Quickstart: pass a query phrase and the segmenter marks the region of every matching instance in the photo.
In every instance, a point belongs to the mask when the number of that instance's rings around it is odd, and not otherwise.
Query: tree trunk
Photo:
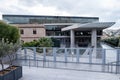
[[[9,68],[11,65],[12,67],[12,60],[10,55],[8,55],[8,56],[10,60]]]
[[[4,63],[3,65],[2,59],[0,59],[0,63],[2,67],[2,71],[4,68]],[[4,75],[4,72],[3,73]]]

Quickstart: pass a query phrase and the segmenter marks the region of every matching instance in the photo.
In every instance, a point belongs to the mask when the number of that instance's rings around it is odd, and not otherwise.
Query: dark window
[[[102,30],[98,30],[100,31],[97,31],[97,35],[102,35]]]
[[[38,33],[37,32],[34,28],[33,33],[34,34]]]
[[[24,30],[22,28],[20,31],[21,34],[24,34]]]

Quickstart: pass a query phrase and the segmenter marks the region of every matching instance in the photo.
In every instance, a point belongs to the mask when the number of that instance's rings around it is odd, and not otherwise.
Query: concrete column
[[[97,47],[97,33],[96,29],[94,29],[92,30],[91,41],[91,45],[95,47]]]
[[[75,45],[75,39],[74,34],[74,30],[70,30],[70,35],[71,47],[74,47]]]
[[[91,41],[91,45],[94,46],[92,53],[92,56],[96,57],[97,48],[96,50],[97,46],[97,30],[95,29],[92,30]]]

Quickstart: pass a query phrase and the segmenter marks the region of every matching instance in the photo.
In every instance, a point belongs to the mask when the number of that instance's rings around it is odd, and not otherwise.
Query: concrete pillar
[[[94,46],[92,53],[93,56],[96,57],[97,48],[96,50],[97,46],[97,30],[95,29],[92,30],[91,41],[91,45]]]
[[[94,29],[92,30],[91,41],[91,45],[95,47],[97,47],[97,33],[96,29]]]
[[[70,35],[71,47],[74,47],[75,45],[75,39],[74,34],[74,30],[70,30]]]

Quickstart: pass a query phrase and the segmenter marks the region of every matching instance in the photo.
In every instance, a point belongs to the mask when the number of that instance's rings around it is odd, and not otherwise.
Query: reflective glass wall
[[[65,16],[42,16],[26,15],[3,15],[2,18],[3,16],[3,20],[9,23],[14,24],[36,24],[34,23],[40,24],[44,24],[59,23],[81,23],[81,24],[85,23],[98,22],[99,20],[99,18],[97,17],[79,17],[69,16],[71,17]],[[62,28],[69,26],[71,25],[46,25],[45,28],[46,32],[46,36],[52,36],[56,38],[61,41],[61,46],[69,47],[70,45],[70,31],[66,31],[62,32],[61,29]],[[86,46],[86,44],[90,43],[91,37],[90,39],[91,35],[91,31],[75,31],[75,44],[77,44],[79,46]],[[97,31],[97,35],[101,35],[102,33],[102,31]],[[55,37],[56,36],[58,37]]]
[[[3,16],[3,20],[13,24],[17,24],[20,23],[18,24],[27,23],[25,24],[32,23],[38,23],[42,24],[49,23],[87,23],[97,21],[100,19],[97,17],[74,17],[70,16],[72,17],[64,16],[41,16],[27,15],[3,15],[2,18]]]

